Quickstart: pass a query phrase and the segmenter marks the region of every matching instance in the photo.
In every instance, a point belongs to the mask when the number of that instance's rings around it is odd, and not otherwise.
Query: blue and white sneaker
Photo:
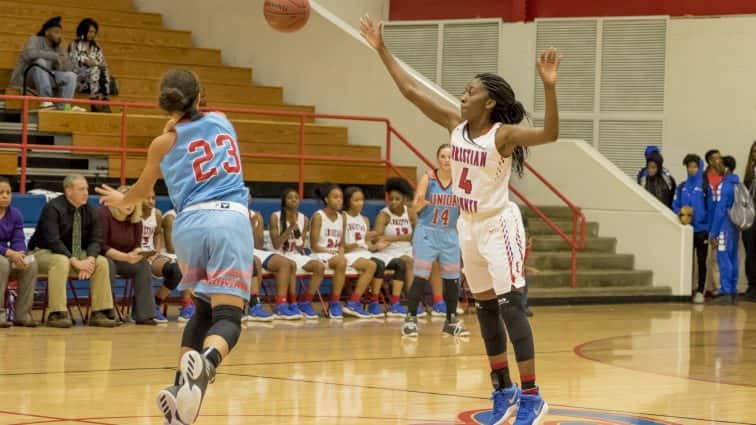
[[[374,301],[376,302],[371,302],[368,306],[367,312],[374,318],[384,318],[385,316],[380,304],[378,301]]]
[[[371,314],[364,310],[361,303],[358,301],[347,301],[347,302],[344,308],[344,314],[363,319],[371,317]]]
[[[416,317],[421,318],[423,318],[427,316],[427,312],[426,312],[422,303],[420,303],[419,305],[418,303],[418,308]]]
[[[513,425],[536,425],[540,423],[547,414],[549,409],[548,405],[539,394],[528,394],[522,393],[520,399],[520,403],[518,412]]]
[[[274,311],[274,318],[278,320],[296,320],[301,319],[301,315],[292,311],[287,303],[283,303],[277,305]]]
[[[319,315],[315,311],[312,306],[312,302],[306,301],[299,304],[299,308],[302,314],[305,319],[315,320],[319,319]]]
[[[408,309],[400,304],[401,303],[397,302],[393,304],[392,304],[389,309],[387,313],[387,316],[392,317],[404,317],[408,314]]]
[[[434,305],[431,312],[431,316],[434,317],[445,317],[447,312],[447,307],[445,301],[439,301],[438,303],[434,304]]]
[[[195,312],[195,308],[194,304],[189,304],[191,305],[185,306],[180,309],[179,316],[177,319],[178,322],[188,322],[193,316]]]
[[[162,312],[160,306],[156,306],[155,313],[154,321],[157,323],[162,324],[168,323],[168,320]]]
[[[289,310],[293,313],[300,316],[300,317],[304,317],[303,316],[302,312],[299,307],[296,303],[292,303],[290,304],[289,305]]]
[[[506,423],[508,419],[512,416],[517,409],[521,399],[522,394],[520,389],[513,384],[510,388],[502,389],[494,391],[491,398],[493,401],[493,409],[490,417],[486,425],[500,425]]]
[[[273,315],[265,310],[261,304],[257,304],[254,306],[249,308],[247,316],[243,319],[246,321],[263,322],[269,322],[273,320]]]
[[[331,319],[343,319],[342,306],[341,302],[339,301],[331,301],[329,304],[329,315]]]

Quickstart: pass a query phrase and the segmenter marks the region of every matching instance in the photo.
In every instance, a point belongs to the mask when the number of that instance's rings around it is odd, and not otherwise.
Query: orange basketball
[[[266,20],[271,27],[281,32],[293,32],[302,28],[308,21],[310,14],[310,7],[309,0],[265,0],[264,5],[264,13]]]

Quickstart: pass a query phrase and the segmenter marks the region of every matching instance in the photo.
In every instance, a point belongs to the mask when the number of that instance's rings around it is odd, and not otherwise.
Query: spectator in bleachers
[[[650,152],[647,156],[647,160],[646,175],[641,177],[640,184],[650,193],[665,205],[671,209],[676,186],[674,179],[669,173],[664,171],[663,164],[663,156],[657,151]]]
[[[740,231],[730,219],[728,213],[735,201],[735,186],[740,183],[739,176],[735,174],[736,162],[732,156],[724,156],[721,162],[724,168],[724,176],[719,186],[718,198],[712,211],[711,224],[709,232],[710,242],[716,249],[720,273],[720,296],[711,303],[718,305],[736,305],[738,274],[738,254],[740,235]]]
[[[109,275],[109,267],[107,259],[100,255],[102,239],[101,231],[94,208],[87,204],[89,194],[87,181],[83,176],[74,174],[64,178],[64,196],[57,197],[45,205],[34,233],[30,239],[29,246],[38,264],[39,273],[48,275],[49,314],[47,324],[52,327],[66,328],[73,325],[67,313],[67,278],[71,277],[90,281],[91,304],[93,312],[89,320],[90,326],[111,327],[117,326],[117,322],[108,316],[112,313],[113,303]]]
[[[151,266],[145,258],[154,254],[154,250],[144,251],[141,246],[142,234],[142,217],[141,204],[123,209],[100,206],[97,211],[99,221],[102,228],[103,238],[101,253],[107,257],[109,262],[111,286],[115,283],[117,277],[128,278],[132,279],[135,294],[133,315],[137,324],[156,325],[156,308],[152,290],[152,283]],[[128,192],[128,187],[124,186],[117,189],[123,193]]]
[[[694,154],[687,154],[682,163],[686,168],[688,179],[680,184],[677,188],[675,198],[673,202],[673,210],[680,218],[682,223],[692,225],[694,230],[694,254],[696,258],[698,274],[698,281],[695,293],[693,297],[693,303],[700,304],[704,302],[704,297],[707,268],[709,218],[706,199],[709,192],[709,188],[704,180],[703,162],[699,156]]]
[[[99,29],[98,23],[90,18],[85,18],[79,24],[76,31],[77,37],[69,46],[68,51],[73,70],[77,74],[78,91],[82,93],[88,93],[91,100],[108,100],[110,93],[110,77],[106,60],[101,47],[96,40]],[[91,105],[92,112],[111,112],[109,105]]]
[[[10,327],[11,323],[6,316],[5,305],[5,293],[9,279],[17,281],[17,294],[13,324],[28,327],[35,327],[39,324],[31,318],[31,310],[37,274],[37,266],[33,256],[26,254],[26,246],[23,229],[24,220],[20,210],[10,206],[12,198],[12,193],[9,179],[0,176],[0,315],[0,328]]]
[[[756,226],[753,226],[742,233],[742,237],[746,255],[745,264],[745,270],[748,282],[748,288],[742,299],[746,301],[751,301],[756,302]],[[756,182],[754,181],[756,173],[756,141],[754,141],[750,148],[746,168],[744,175],[744,185],[748,188],[752,199],[756,202]]]
[[[38,96],[45,97],[58,97],[68,99],[74,98],[76,87],[76,75],[67,54],[61,46],[62,40],[61,17],[54,17],[45,22],[39,32],[28,40],[20,55],[11,77],[10,86],[23,91],[25,73],[28,67],[32,67],[28,74],[27,87],[36,90]],[[62,103],[42,102],[41,107],[45,109],[57,108],[62,110],[67,109],[67,105]],[[79,112],[86,110],[75,105],[71,110]]]

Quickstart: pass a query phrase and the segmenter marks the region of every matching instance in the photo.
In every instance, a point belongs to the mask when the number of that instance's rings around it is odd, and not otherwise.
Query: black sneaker
[[[162,413],[165,420],[164,425],[186,425],[186,423],[181,421],[178,415],[177,406],[177,397],[180,386],[175,385],[166,388],[160,391],[157,397],[157,404],[159,409]]]
[[[417,317],[412,315],[408,314],[405,318],[401,331],[402,336],[405,337],[415,338],[418,336],[417,321]]]
[[[720,296],[712,300],[707,303],[709,305],[719,305],[724,306],[735,305],[736,303],[736,297],[733,295],[720,295]]]
[[[197,351],[189,351],[183,355],[180,361],[180,369],[181,379],[183,383],[175,392],[175,411],[178,422],[173,422],[176,424],[188,425],[194,423],[197,419],[200,409],[208,384],[214,380],[215,373],[215,369],[209,361]],[[170,387],[160,392],[157,403],[161,404],[161,396],[165,400],[169,399]]]
[[[466,337],[470,335],[469,331],[466,329],[461,321],[455,319],[451,322],[445,321],[443,326],[442,333],[445,336]]]

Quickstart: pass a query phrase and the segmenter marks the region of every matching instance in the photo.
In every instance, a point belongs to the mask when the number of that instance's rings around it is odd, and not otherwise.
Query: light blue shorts
[[[173,236],[176,253],[183,275],[179,290],[191,289],[197,294],[207,297],[217,294],[235,295],[249,301],[254,262],[251,226],[248,217],[236,211],[208,210],[194,210],[180,213],[175,220]]]

